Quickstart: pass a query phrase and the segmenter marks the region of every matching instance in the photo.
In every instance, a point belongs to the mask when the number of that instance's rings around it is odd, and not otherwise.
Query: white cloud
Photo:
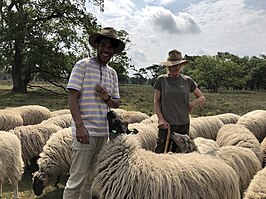
[[[192,33],[197,33],[201,32],[199,27],[196,23],[192,16],[187,13],[181,13],[177,16],[173,14],[170,10],[165,9],[161,7],[146,7],[143,11],[143,17],[149,21],[151,21],[151,25],[154,25],[154,28],[157,29],[159,28],[161,31],[165,31],[169,33],[170,34],[175,33],[179,34]]]
[[[266,22],[265,20],[266,14],[264,10],[257,10],[250,8],[246,7],[244,0],[239,0],[229,1],[225,0],[215,1],[208,0],[192,6],[185,11],[189,12],[196,20],[200,24],[202,32],[202,44],[213,53],[216,53],[218,51],[228,51],[237,54],[241,56],[248,55],[254,55],[260,53],[264,47],[265,43],[263,45],[263,38],[266,38]]]
[[[174,2],[177,2],[179,0],[144,0],[145,2],[149,4],[162,5],[166,5],[170,4]]]
[[[123,29],[129,33],[129,37],[132,42],[132,45],[127,53],[133,60],[132,64],[139,68],[148,66],[166,59],[168,51],[175,48],[181,51],[184,54],[192,55],[215,54],[219,51],[226,51],[240,56],[249,55],[258,55],[265,52],[266,24],[266,12],[262,5],[266,8],[266,3],[255,3],[262,0],[235,0],[231,1],[225,0],[187,0],[185,4],[179,0],[174,1],[168,0],[149,0],[144,1],[134,0],[105,0],[105,10],[103,14],[93,8],[93,11],[98,19],[99,23],[104,26],[112,26],[118,29]],[[253,4],[244,4],[248,1]]]

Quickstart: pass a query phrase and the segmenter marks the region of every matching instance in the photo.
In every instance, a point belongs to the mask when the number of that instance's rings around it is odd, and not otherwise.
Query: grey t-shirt
[[[167,73],[158,77],[153,87],[161,92],[160,103],[160,105],[161,111],[165,120],[171,125],[181,125],[189,123],[189,94],[195,90],[197,86],[193,79],[188,76],[183,76],[185,75],[180,74],[177,78],[169,77]]]

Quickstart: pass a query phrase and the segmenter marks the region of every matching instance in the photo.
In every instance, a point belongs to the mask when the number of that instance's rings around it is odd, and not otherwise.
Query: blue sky
[[[137,69],[161,62],[166,59],[168,51],[175,49],[181,51],[183,55],[214,55],[218,52],[228,52],[242,57],[262,54],[266,54],[266,0],[143,0],[105,0],[104,12],[100,12],[99,8],[95,7],[91,4],[88,5],[88,11],[94,14],[101,26],[111,26],[117,29],[122,29],[128,32],[132,44],[126,47],[128,51],[128,55]]]

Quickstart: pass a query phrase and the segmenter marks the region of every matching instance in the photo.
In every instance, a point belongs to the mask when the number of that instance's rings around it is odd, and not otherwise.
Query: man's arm
[[[79,100],[80,92],[76,90],[72,89],[69,89],[69,105],[70,111],[76,127],[76,137],[79,142],[84,143],[89,143],[89,134],[87,130],[84,125],[83,121],[81,117],[80,111]]]
[[[196,88],[193,93],[196,97],[196,99],[195,99],[189,103],[189,111],[192,112],[195,107],[203,104],[206,102],[206,99],[203,95],[199,88]]]
[[[159,103],[160,103],[161,98],[161,94],[160,90],[155,89],[154,94],[154,110],[158,118],[158,122],[159,128],[161,128],[166,129],[170,127],[170,126],[165,120],[162,114]]]
[[[120,99],[112,99],[110,94],[109,96],[107,89],[104,87],[98,84],[97,84],[95,88],[101,98],[109,107],[114,108],[118,108],[120,104]]]

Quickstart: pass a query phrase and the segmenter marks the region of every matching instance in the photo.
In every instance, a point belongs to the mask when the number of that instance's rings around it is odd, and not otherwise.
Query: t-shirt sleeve
[[[112,76],[113,80],[113,87],[112,94],[111,94],[113,99],[120,99],[119,89],[118,78],[117,74],[115,70],[113,70],[112,74],[113,78]]]
[[[153,88],[161,91],[161,82],[162,78],[160,77],[158,77],[155,82],[153,87],[155,87]]]
[[[194,92],[194,91],[197,87],[197,85],[195,81],[191,78],[189,78],[190,86],[190,92]]]
[[[71,74],[66,88],[68,89],[72,89],[80,91],[82,90],[82,87],[85,74],[84,64],[81,63],[83,62],[77,62],[74,66],[71,72]]]

